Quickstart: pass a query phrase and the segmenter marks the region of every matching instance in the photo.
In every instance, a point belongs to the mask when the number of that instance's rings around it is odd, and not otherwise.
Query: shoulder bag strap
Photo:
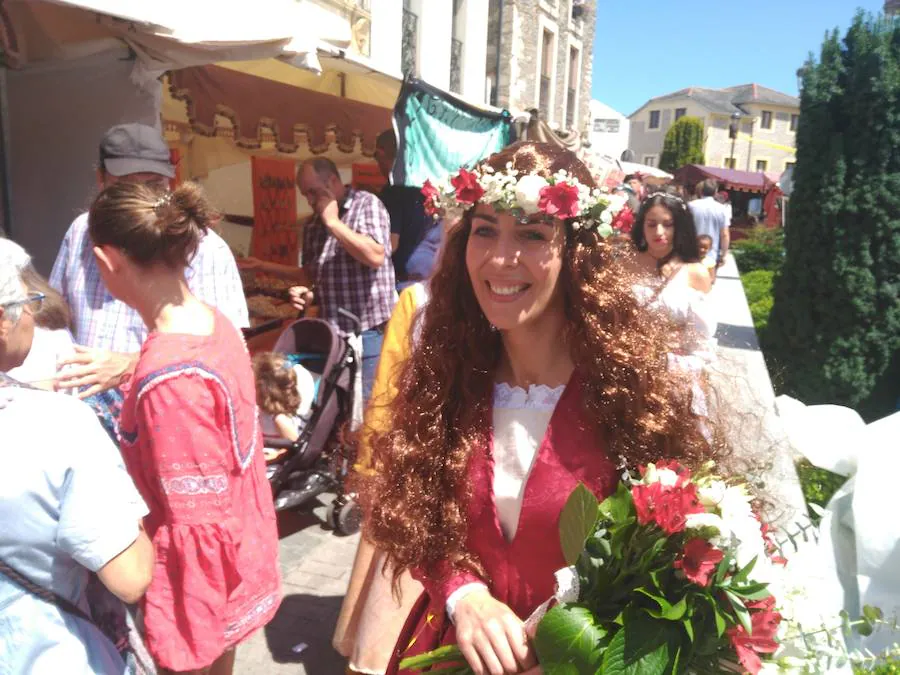
[[[83,620],[93,624],[94,622],[88,615],[69,600],[48,589],[33,582],[0,559],[0,572],[14,582],[33,595],[47,602],[56,606],[62,610]]]

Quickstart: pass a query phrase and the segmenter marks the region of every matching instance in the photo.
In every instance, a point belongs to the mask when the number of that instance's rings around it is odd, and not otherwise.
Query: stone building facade
[[[781,173],[796,162],[796,132],[799,121],[799,99],[756,84],[751,84],[721,89],[707,89],[694,87],[651,99],[628,117],[631,121],[629,148],[635,153],[635,161],[657,167],[666,133],[673,123],[683,116],[692,116],[702,119],[705,129],[704,164],[713,167]],[[733,143],[729,132],[732,121],[738,125],[738,134]]]
[[[591,77],[596,4],[595,0],[489,0],[487,67],[489,102],[516,112],[539,109],[542,118],[555,128],[587,134],[590,121]]]

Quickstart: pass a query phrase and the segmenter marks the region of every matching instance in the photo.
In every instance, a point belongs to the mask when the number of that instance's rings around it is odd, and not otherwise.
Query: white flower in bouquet
[[[701,504],[708,509],[713,508],[718,508],[720,504],[724,499],[727,486],[725,482],[720,480],[711,480],[707,483],[698,485],[698,497]]]
[[[524,213],[531,215],[537,213],[539,210],[538,206],[540,199],[541,190],[549,185],[548,181],[539,175],[531,174],[522,177],[517,183],[515,190],[515,200],[518,206],[522,209]]]
[[[652,463],[648,463],[641,481],[640,482],[645,485],[650,485],[659,482],[665,487],[674,487],[678,484],[679,476],[672,470],[667,468],[659,469]]]
[[[732,533],[721,517],[714,513],[699,513],[686,515],[686,528],[694,530],[709,528],[714,530],[719,534],[710,540],[713,545],[720,548],[730,543]]]

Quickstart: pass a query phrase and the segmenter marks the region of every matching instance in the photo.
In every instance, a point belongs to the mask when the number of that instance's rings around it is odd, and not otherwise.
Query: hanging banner
[[[494,112],[478,108],[424,82],[410,77],[403,84],[394,111],[394,125],[398,135],[398,151],[392,174],[392,184],[398,185],[422,186],[426,180],[442,180],[463,166],[470,167],[479,161],[510,144],[515,139],[509,111]]]
[[[254,221],[251,245],[251,255],[260,259],[283,264],[297,265],[299,258],[299,245],[295,177],[295,161],[259,157],[253,156],[251,160],[254,214]]]
[[[386,181],[377,164],[373,163],[353,163],[351,184],[355,189],[367,191],[377,195],[385,185]]]

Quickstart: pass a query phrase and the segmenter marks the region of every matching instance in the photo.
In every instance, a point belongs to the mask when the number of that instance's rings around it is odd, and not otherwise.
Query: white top
[[[57,365],[60,360],[70,357],[75,353],[72,336],[67,329],[57,330],[51,330],[35,326],[32,346],[24,362],[19,366],[11,370],[7,374],[18,381],[35,385],[55,379],[57,375]]]
[[[493,413],[493,492],[500,528],[507,541],[512,541],[516,532],[524,496],[525,485],[533,467],[553,413],[565,389],[565,385],[554,388],[543,385],[532,385],[527,390],[501,383],[495,385]],[[462,585],[447,598],[447,614],[453,620],[456,603],[474,590],[484,588],[484,584],[476,582]]]
[[[554,410],[566,386],[554,388],[543,385],[533,385],[527,390],[502,383],[495,386],[493,416],[494,437],[493,442],[493,490],[497,513],[502,532],[508,541],[512,541],[517,528],[524,494],[525,484],[533,466]]]

